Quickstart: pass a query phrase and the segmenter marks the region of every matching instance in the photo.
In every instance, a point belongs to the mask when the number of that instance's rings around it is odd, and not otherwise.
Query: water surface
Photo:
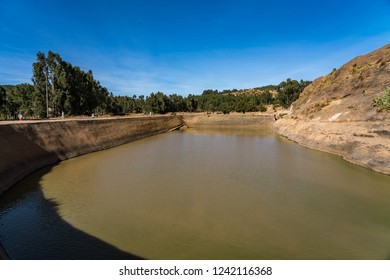
[[[191,130],[184,132],[174,132],[145,139],[108,150],[87,155],[66,161],[37,173],[20,183],[0,199],[0,241],[13,258],[45,259],[50,258],[91,258],[204,259],[388,259],[390,255],[390,177],[373,172],[346,162],[336,156],[303,148],[264,130]]]

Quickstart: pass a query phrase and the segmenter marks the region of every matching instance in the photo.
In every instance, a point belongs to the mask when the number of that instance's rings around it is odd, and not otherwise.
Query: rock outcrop
[[[384,94],[386,88],[390,88],[390,44],[363,56],[359,56],[325,76],[318,78],[304,90],[298,100],[294,102],[289,114],[275,123],[274,128],[276,132],[302,145],[312,148],[337,154],[349,161],[386,174],[390,174],[390,112],[378,112],[377,108],[372,106],[373,99]]]

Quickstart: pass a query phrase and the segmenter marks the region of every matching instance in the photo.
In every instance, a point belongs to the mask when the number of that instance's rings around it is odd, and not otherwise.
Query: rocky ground
[[[307,147],[340,155],[347,161],[363,166],[376,171],[390,175],[390,123],[384,124],[380,122],[340,122],[334,123],[315,121],[300,121],[289,118],[285,118],[276,122],[274,127],[277,133],[289,139]]]

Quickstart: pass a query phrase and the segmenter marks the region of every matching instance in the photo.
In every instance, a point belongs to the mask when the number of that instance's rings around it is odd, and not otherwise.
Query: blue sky
[[[270,84],[276,84],[287,78],[310,80],[326,74],[358,55],[364,54],[390,43],[390,0],[352,1],[329,0],[325,1],[280,0],[264,1],[259,0],[191,1],[168,0],[162,1],[140,0],[58,1],[36,0],[0,0],[0,84],[31,83],[32,67],[37,52],[51,50],[60,54],[63,59],[81,67],[85,71],[91,69],[96,79],[116,95],[145,95],[159,91],[169,94],[175,93],[184,95],[201,93],[205,89],[215,89],[250,88]]]

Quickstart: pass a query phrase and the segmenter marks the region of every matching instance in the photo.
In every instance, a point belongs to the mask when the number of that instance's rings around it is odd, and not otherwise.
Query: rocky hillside
[[[384,95],[386,89],[390,87],[390,44],[363,56],[359,56],[325,76],[318,78],[303,91],[298,100],[294,102],[288,115],[277,121],[274,125],[276,132],[300,144],[311,148],[339,154],[349,161],[386,174],[390,174],[390,112],[379,112],[377,107],[372,106],[373,101],[376,97]]]
[[[374,51],[366,55],[357,57],[336,70],[335,69],[327,75],[317,79],[304,90],[299,98],[293,105],[294,115],[300,118],[325,121],[363,121],[388,120],[390,115],[385,113],[378,113],[376,108],[372,107],[372,102],[375,97],[384,94],[384,90],[390,86],[390,44],[382,48]]]

